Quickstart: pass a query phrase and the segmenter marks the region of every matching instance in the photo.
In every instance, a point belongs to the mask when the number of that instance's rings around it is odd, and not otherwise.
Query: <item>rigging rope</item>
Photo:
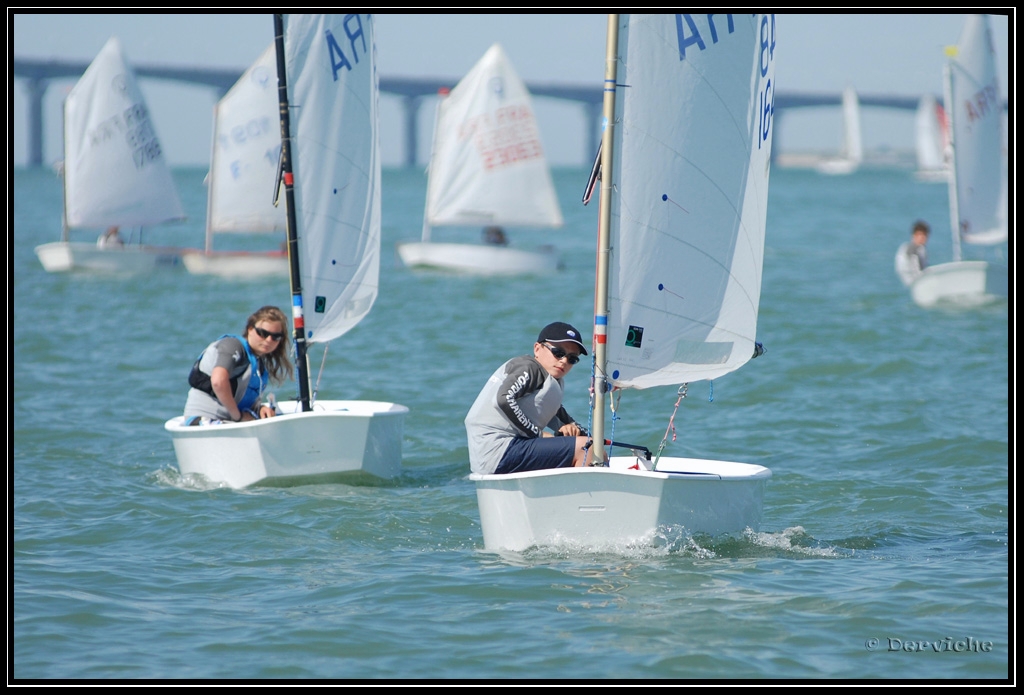
[[[671,432],[673,443],[676,439],[676,432],[674,422],[675,417],[681,402],[687,396],[688,383],[681,384],[677,391],[678,397],[672,414],[669,420],[668,426],[661,442],[658,448],[653,467],[655,471],[657,468],[657,464],[665,447],[667,444],[669,432]]]
[[[609,406],[611,413],[611,430],[607,439],[610,443],[615,441],[614,432],[616,423],[619,418],[618,413],[618,401],[621,400],[622,390],[617,387],[612,387],[609,397]],[[618,392],[618,400],[616,398],[615,393]],[[611,456],[611,453],[609,449],[609,460]]]
[[[311,395],[310,404],[311,408],[315,402],[326,361],[327,352],[330,342],[324,344],[324,350],[322,356],[320,368],[318,372],[316,381]]]

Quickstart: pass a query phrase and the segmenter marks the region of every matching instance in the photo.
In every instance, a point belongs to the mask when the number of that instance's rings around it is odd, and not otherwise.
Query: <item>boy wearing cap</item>
[[[924,220],[918,220],[912,225],[911,240],[902,244],[898,249],[895,260],[896,272],[904,284],[908,286],[917,278],[928,265],[926,245],[930,234],[930,227]]]
[[[556,322],[543,327],[533,348],[533,354],[515,357],[507,361],[493,373],[475,401],[465,419],[472,472],[482,474],[500,474],[543,469],[586,465],[588,439],[584,431],[562,407],[564,377],[579,360],[579,356],[588,354],[577,330],[567,323]],[[555,434],[544,431],[549,427]]]

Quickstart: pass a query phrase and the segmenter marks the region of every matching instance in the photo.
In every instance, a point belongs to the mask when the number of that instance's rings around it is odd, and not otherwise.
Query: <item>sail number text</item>
[[[162,150],[151,123],[145,104],[135,103],[123,111],[101,122],[88,132],[90,146],[98,146],[119,134],[123,135],[132,155],[133,163],[136,169],[141,169],[150,162],[161,160]]]
[[[775,39],[775,14],[762,15],[759,31],[759,64],[761,77],[765,78],[759,93],[758,106],[758,149],[766,144],[770,135],[774,112],[774,86],[773,82],[774,70],[769,70],[774,61]]]
[[[758,132],[757,145],[759,149],[766,144],[770,135],[774,111],[774,87],[770,68],[774,60],[775,40],[775,14],[762,15],[758,29],[758,63],[762,80],[757,97],[757,114]],[[702,23],[703,34],[692,14],[675,14],[679,57],[680,61],[685,61],[687,48],[695,48],[701,51],[707,50],[708,44],[715,45],[721,40],[720,32],[732,35],[736,29],[734,14],[706,14]]]
[[[357,65],[360,61],[360,52],[365,56],[369,50],[369,46],[360,15],[349,14],[342,21],[342,27],[345,33],[345,41],[340,44],[332,32],[328,29],[325,34],[334,82],[338,80],[338,72],[344,68],[350,71],[354,70],[353,61]]]

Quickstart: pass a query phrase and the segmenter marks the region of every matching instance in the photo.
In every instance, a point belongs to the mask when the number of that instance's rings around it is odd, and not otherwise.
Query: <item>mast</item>
[[[601,189],[595,291],[594,335],[593,340],[595,370],[593,384],[595,396],[592,433],[593,441],[597,443],[593,448],[594,463],[605,463],[604,411],[606,394],[609,389],[606,372],[606,353],[608,310],[608,285],[610,240],[611,196],[613,176],[613,150],[618,41],[618,14],[608,14],[603,109],[603,126],[601,153]]]
[[[296,349],[297,380],[302,411],[307,412],[311,410],[307,355],[307,345],[304,326],[302,293],[299,263],[291,150],[290,122],[283,27],[283,14],[274,14],[275,49],[276,47],[281,133],[281,162],[287,210],[287,240],[292,298],[293,332]]]
[[[953,90],[952,63],[958,52],[958,46],[947,46],[945,50],[948,59],[943,67],[944,85],[944,97],[947,107],[947,117],[950,154],[948,187],[952,234],[952,261],[959,262],[962,258],[962,254],[960,242],[960,227],[958,197],[956,136],[954,119],[956,111]]]

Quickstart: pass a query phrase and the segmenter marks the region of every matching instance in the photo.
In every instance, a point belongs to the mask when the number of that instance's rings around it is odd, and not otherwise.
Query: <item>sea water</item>
[[[13,456],[9,487],[9,679],[382,679],[1009,679],[1009,303],[970,310],[920,309],[894,275],[893,254],[917,217],[932,223],[931,261],[950,260],[951,248],[946,186],[916,182],[908,170],[870,170],[834,177],[776,167],[772,173],[758,338],[768,353],[713,384],[692,384],[677,413],[675,387],[623,394],[614,436],[654,448],[667,439],[666,454],[751,462],[772,468],[760,530],[721,539],[667,533],[652,544],[600,549],[550,547],[509,554],[484,551],[462,418],[491,371],[508,357],[528,352],[541,326],[559,319],[591,333],[597,208],[580,204],[588,169],[554,172],[567,224],[557,232],[512,232],[513,244],[551,243],[563,253],[565,269],[545,277],[484,279],[404,269],[394,253],[395,243],[419,237],[426,181],[420,169],[383,172],[383,245],[379,295],[371,315],[311,364],[320,397],[383,400],[407,405],[402,476],[392,484],[225,489],[180,476],[164,421],[182,412],[191,362],[213,338],[243,329],[247,315],[263,304],[290,305],[287,280],[222,280],[169,269],[139,278],[46,273],[32,249],[59,236],[62,189],[50,169],[14,170],[10,254],[13,271]],[[147,242],[202,247],[205,198],[202,169],[175,171],[190,221],[147,232]],[[567,408],[582,422],[587,416],[588,363],[582,361],[567,378]]]

